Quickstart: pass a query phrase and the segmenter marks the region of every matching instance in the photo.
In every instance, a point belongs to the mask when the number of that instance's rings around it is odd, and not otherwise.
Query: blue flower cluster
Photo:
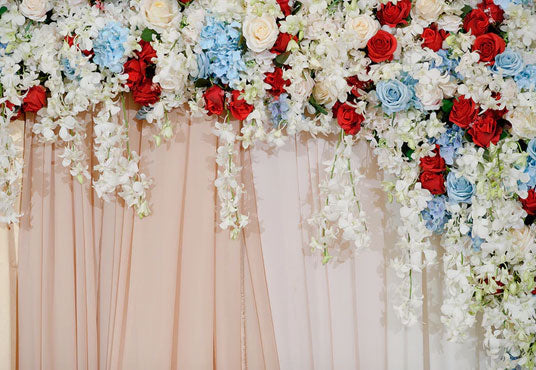
[[[69,80],[73,80],[77,78],[77,72],[75,68],[73,67],[72,66],[68,58],[62,58],[61,62],[62,62],[64,69],[63,67],[63,71],[65,75]]]
[[[390,114],[407,110],[411,107],[422,108],[420,101],[416,98],[414,88],[417,81],[408,75],[403,77],[403,81],[394,80],[380,81],[376,87],[376,93],[378,98],[382,104],[382,108],[385,113]]]
[[[441,56],[442,60],[440,64],[438,64],[433,60],[429,68],[434,68],[438,69],[443,73],[447,73],[456,78],[463,81],[463,76],[455,71],[456,68],[459,64],[459,59],[450,59],[448,50],[441,49],[435,53]]]
[[[473,184],[463,176],[458,177],[452,172],[448,172],[446,184],[447,190],[447,194],[450,202],[457,203],[466,203],[470,204],[472,201],[471,199],[475,189]]]
[[[240,29],[240,24],[236,22],[229,23],[218,21],[211,17],[207,17],[207,23],[201,31],[199,44],[204,51],[197,57],[198,67],[198,78],[215,78],[224,84],[228,84],[234,88],[239,80],[239,73],[247,68],[242,58],[242,51],[239,44],[241,34]]]
[[[499,54],[495,57],[495,62],[491,69],[494,73],[502,73],[503,76],[513,77],[516,82],[519,89],[534,90],[536,87],[536,65],[527,65],[525,66],[522,58],[518,53],[510,49],[506,49],[503,53]]]
[[[290,109],[288,101],[288,94],[284,94],[286,93],[280,95],[278,99],[273,101],[269,106],[270,111],[273,124],[275,128],[278,128],[282,121],[286,120],[288,112]]]
[[[128,29],[123,27],[117,22],[110,22],[103,28],[99,32],[93,46],[93,50],[95,54],[93,60],[98,65],[109,69],[115,73],[121,73],[123,69],[123,64],[121,60],[125,52],[124,44],[127,40],[128,33],[129,33]]]
[[[440,147],[440,155],[445,161],[446,165],[453,165],[456,154],[458,149],[462,147],[464,131],[463,129],[456,125],[451,125],[453,126],[448,128],[439,138],[436,142]]]
[[[443,233],[444,229],[444,225],[447,223],[451,216],[446,207],[446,196],[438,196],[427,202],[428,207],[421,212],[422,217],[426,222],[426,227],[435,233],[439,234]]]
[[[518,183],[518,188],[521,190],[527,191],[532,188],[536,188],[536,139],[532,139],[529,143],[527,149],[528,156],[526,165],[523,173],[529,174],[529,178],[528,182],[524,183]]]
[[[504,10],[507,10],[510,5],[513,4],[520,4],[527,5],[531,3],[531,0],[493,0],[494,4],[499,6],[500,7]]]

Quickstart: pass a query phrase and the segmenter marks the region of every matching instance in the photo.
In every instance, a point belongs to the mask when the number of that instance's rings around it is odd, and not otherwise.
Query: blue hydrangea
[[[438,196],[427,202],[428,207],[421,212],[422,217],[426,222],[426,227],[435,233],[440,234],[444,232],[444,226],[450,218],[450,214],[447,210],[446,205],[446,196]]]
[[[382,108],[385,113],[390,114],[402,111],[408,110],[411,106],[415,95],[411,87],[398,80],[389,80],[387,81],[379,81],[376,87],[376,93],[378,98],[382,104]]]
[[[527,5],[531,3],[531,0],[493,0],[495,4],[502,8],[503,10],[507,10],[511,4],[520,4]]]
[[[440,147],[440,153],[441,157],[445,160],[446,164],[453,165],[456,154],[458,149],[462,147],[463,138],[464,134],[464,130],[456,125],[451,125],[453,126],[448,128],[439,138],[436,142]]]
[[[529,176],[527,183],[518,182],[518,187],[520,190],[527,191],[532,188],[536,187],[536,139],[532,139],[529,143],[527,149],[528,156],[527,160],[526,165],[523,172]]]
[[[99,66],[110,69],[113,73],[121,73],[123,69],[123,64],[121,60],[126,52],[123,44],[127,41],[128,29],[123,27],[117,22],[110,22],[103,28],[99,32],[93,46],[93,50],[95,54],[93,60]]]
[[[207,17],[207,21],[201,32],[199,44],[203,50],[202,54],[197,57],[199,72],[198,77],[203,78],[211,77],[224,84],[229,84],[232,88],[236,88],[239,80],[239,73],[246,69],[242,56],[242,51],[239,45],[241,35],[240,24],[236,22],[229,23],[218,21],[211,17]]]
[[[434,59],[429,68],[435,68],[440,70],[443,74],[447,73],[454,77],[458,79],[463,80],[463,76],[456,72],[455,70],[459,63],[459,59],[453,59],[449,58],[449,54],[448,50],[442,49],[436,52],[442,59],[441,63],[437,64]]]
[[[503,53],[499,54],[495,57],[495,62],[491,69],[494,73],[502,73],[503,76],[514,76],[520,73],[523,69],[524,64],[521,56],[517,53],[510,49],[506,49]]]
[[[62,61],[63,67],[63,71],[65,75],[68,79],[73,80],[77,78],[77,73],[76,69],[72,67],[68,58],[62,58],[61,63]]]
[[[283,121],[287,120],[287,116],[290,109],[288,101],[288,94],[281,94],[278,99],[273,101],[269,106],[270,111],[273,124],[276,129]]]
[[[447,194],[449,198],[449,201],[456,203],[466,203],[470,204],[472,201],[471,199],[475,189],[473,184],[463,176],[458,177],[451,171],[447,176],[446,186],[447,188]]]
[[[532,90],[536,89],[536,65],[532,64],[533,65],[527,65],[524,69],[514,76],[514,80],[515,80],[519,89]]]

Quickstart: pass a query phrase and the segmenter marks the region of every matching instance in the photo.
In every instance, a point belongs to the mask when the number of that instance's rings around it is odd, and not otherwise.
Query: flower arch
[[[336,135],[337,144],[320,189],[324,207],[308,221],[319,231],[310,244],[327,264],[343,248],[364,249],[369,241],[366,216],[360,206],[359,175],[350,152],[357,139],[369,141],[387,178],[383,185],[390,198],[400,203],[399,256],[392,263],[401,280],[397,312],[405,324],[415,324],[422,297],[412,282],[416,274],[438,262],[429,238],[440,233],[446,280],[442,319],[452,339],[462,339],[481,314],[487,352],[495,368],[522,366],[533,369],[536,344],[536,231],[533,224],[536,207],[536,18],[533,4],[525,0],[390,0],[120,0],[114,1],[0,0],[0,213],[2,222],[17,222],[15,209],[22,169],[8,131],[12,120],[25,113],[38,115],[32,132],[44,141],[61,144],[63,164],[78,181],[91,181],[98,196],[107,199],[118,195],[143,218],[151,213],[146,193],[152,182],[139,168],[139,155],[130,149],[123,94],[131,93],[139,108],[137,117],[151,127],[155,148],[173,136],[174,126],[167,113],[187,105],[191,114],[221,116],[214,128],[220,143],[217,154],[221,227],[235,237],[247,223],[247,211],[238,207],[245,188],[240,184],[236,142],[246,149],[260,142],[276,147],[295,134]],[[91,169],[83,149],[87,122],[78,121],[77,114],[93,110],[94,153],[98,163]],[[242,121],[240,131],[234,131],[230,119]]]

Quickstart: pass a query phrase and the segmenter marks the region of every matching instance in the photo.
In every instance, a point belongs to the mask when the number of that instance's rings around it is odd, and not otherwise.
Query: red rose
[[[214,85],[207,89],[204,94],[205,103],[205,107],[208,111],[210,115],[214,114],[219,115],[223,113],[225,102],[225,93],[218,85]]]
[[[424,41],[421,46],[423,47],[427,47],[436,52],[442,48],[443,41],[450,35],[444,30],[438,30],[437,24],[433,23],[429,27],[424,29],[421,36]]]
[[[241,92],[237,90],[233,90],[232,93],[231,100],[229,104],[229,109],[231,113],[234,118],[241,121],[247,118],[249,114],[253,111],[254,107],[246,102],[244,98],[240,98]]]
[[[476,38],[472,47],[472,51],[477,51],[480,55],[480,62],[486,62],[491,65],[493,65],[495,61],[494,60],[496,55],[504,52],[506,45],[504,40],[499,36],[493,33],[487,33],[482,35],[481,35]]]
[[[498,141],[502,132],[502,127],[498,126],[492,112],[486,112],[478,117],[468,131],[472,138],[474,143],[478,146],[483,147],[489,147],[490,142],[496,145]]]
[[[463,27],[466,32],[471,32],[473,36],[478,36],[483,34],[487,32],[490,23],[488,15],[484,11],[480,9],[474,9],[467,14],[465,18],[463,23]]]
[[[520,198],[523,208],[529,215],[536,215],[536,193],[535,189],[531,188],[533,189],[529,189],[528,193],[527,198]]]
[[[135,102],[143,106],[145,106],[156,103],[159,99],[161,93],[161,89],[159,84],[153,82],[149,79],[145,79],[142,83],[136,86],[133,91],[133,97]]]
[[[393,55],[396,50],[397,46],[397,42],[395,37],[391,34],[383,30],[379,30],[367,43],[368,56],[372,61],[377,63],[393,59]]]
[[[504,12],[500,6],[496,5],[493,0],[483,0],[482,2],[477,5],[477,7],[486,13],[491,20],[496,23],[501,23],[504,19]]]
[[[128,74],[127,84],[130,89],[133,90],[134,86],[141,84],[145,80],[146,72],[146,63],[139,59],[129,59],[124,65],[124,74]]]
[[[280,7],[285,17],[290,15],[292,12],[292,11],[289,5],[289,0],[276,0]]]
[[[280,33],[277,38],[275,43],[270,52],[278,55],[286,52],[287,46],[291,39],[298,41],[298,37],[287,33]]]
[[[453,101],[453,106],[449,116],[449,121],[457,125],[463,129],[466,129],[475,119],[478,113],[478,108],[475,102],[471,98],[467,99],[462,95]]]
[[[156,58],[157,54],[155,50],[151,45],[150,43],[143,40],[142,40],[138,43],[142,47],[142,51],[136,51],[137,58],[143,61],[148,63],[152,63],[152,58]]]
[[[357,134],[361,128],[361,124],[364,120],[364,117],[360,114],[356,112],[355,108],[351,106],[347,103],[343,103],[338,107],[336,115],[337,121],[339,125],[344,131],[346,134],[353,135]]]
[[[400,24],[407,24],[406,18],[408,17],[411,9],[411,0],[401,0],[394,4],[390,2],[386,4],[382,4],[380,9],[377,13],[377,17],[379,21],[382,25],[387,25],[391,27],[395,27]]]
[[[441,173],[425,171],[420,174],[419,180],[422,184],[422,188],[429,190],[433,195],[445,194],[444,175]]]
[[[434,150],[435,156],[428,156],[420,158],[420,166],[423,171],[433,172],[438,173],[445,171],[446,165],[444,159],[440,156],[439,151],[439,147],[436,143],[436,147]]]
[[[290,86],[290,81],[283,79],[283,70],[280,68],[275,68],[274,72],[269,72],[265,73],[265,77],[264,82],[268,84],[272,87],[268,92],[270,92],[276,98],[286,91],[285,86]]]
[[[361,92],[371,84],[371,81],[362,81],[356,76],[351,76],[346,79],[347,83],[352,88],[350,93],[356,97],[360,97],[361,96]]]
[[[46,105],[46,90],[42,85],[37,85],[30,88],[27,93],[24,99],[23,98],[23,103],[22,107],[25,112],[37,112]]]

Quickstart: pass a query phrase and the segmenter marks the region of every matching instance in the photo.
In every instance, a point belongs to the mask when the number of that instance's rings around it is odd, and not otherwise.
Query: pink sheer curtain
[[[104,203],[95,196],[89,183],[80,184],[63,168],[55,145],[41,145],[31,134],[31,120],[27,120],[25,158],[26,169],[22,201],[24,216],[21,223],[18,290],[19,368],[23,370],[214,369],[279,369],[261,249],[248,155],[243,153],[244,181],[250,188],[250,197],[244,201],[252,217],[251,225],[236,241],[230,241],[227,231],[219,231],[214,183],[217,168],[214,159],[218,139],[212,134],[213,120],[191,120],[175,112],[170,117],[178,123],[175,138],[156,150],[143,134],[143,125],[133,119],[136,110],[129,108],[131,147],[144,154],[141,169],[156,182],[150,194],[152,215],[142,221],[120,201]],[[80,118],[91,122],[89,116]]]
[[[321,266],[319,255],[312,255],[308,244],[312,233],[306,221],[320,205],[318,185],[324,174],[324,162],[332,160],[335,141],[303,136],[291,138],[285,146],[274,151],[256,147],[252,152],[252,162],[267,279],[281,369],[342,370],[392,369],[396,370],[443,369],[473,370],[486,368],[481,339],[476,328],[465,344],[454,344],[447,341],[440,319],[441,292],[445,289],[440,264],[430,271],[425,272],[424,279],[416,278],[415,284],[420,284],[424,293],[422,320],[418,325],[409,328],[402,326],[393,309],[397,278],[389,267],[389,260],[399,252],[395,248],[398,211],[395,205],[390,206],[381,186],[383,176],[367,143],[361,141],[354,152],[354,165],[360,166],[365,176],[358,188],[366,214],[372,241],[369,249],[342,263],[331,263],[327,266]]]

